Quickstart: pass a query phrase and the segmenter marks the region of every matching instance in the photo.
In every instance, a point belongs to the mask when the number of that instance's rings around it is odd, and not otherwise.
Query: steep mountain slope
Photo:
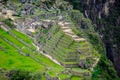
[[[17,78],[13,75],[17,75],[17,72],[10,73],[8,70],[25,70],[25,72],[30,71],[30,74],[33,74],[36,76],[40,76],[42,80],[46,79],[47,80],[67,80],[65,79],[74,80],[110,80],[114,79],[117,80],[119,79],[114,69],[113,65],[106,57],[106,52],[103,44],[99,36],[100,35],[96,33],[94,29],[95,29],[96,25],[92,25],[92,23],[89,19],[85,18],[83,14],[79,11],[78,10],[74,10],[72,5],[70,5],[70,3],[63,0],[18,0],[8,0],[6,4],[6,2],[1,6],[1,10],[0,14],[1,18],[0,28],[1,26],[0,33],[0,43],[1,57],[5,59],[4,55],[8,50],[8,55],[5,56],[11,55],[9,56],[14,57],[24,57],[25,62],[24,63],[28,62],[27,58],[29,58],[34,64],[29,64],[23,65],[25,64],[18,63],[21,65],[26,66],[24,67],[17,65],[17,67],[13,69],[16,65],[15,61],[20,62],[22,61],[15,59],[17,60],[15,60],[11,61],[15,63],[12,63],[8,60],[12,60],[10,57],[7,57],[6,62],[1,62],[1,68],[5,68],[8,69],[0,74],[2,75],[6,74],[7,70],[10,76],[10,78],[8,75],[3,77],[4,79],[9,78],[10,80],[14,79],[16,80]],[[30,75],[23,74],[21,72],[18,79],[33,80],[39,80],[39,77],[34,77]],[[38,72],[38,74],[36,75],[34,73]],[[22,74],[24,77],[20,78]],[[38,66],[34,66],[35,63]],[[28,69],[27,71],[26,65],[27,65]],[[78,0],[75,1],[76,4]],[[33,66],[34,67],[32,69],[31,66]],[[29,76],[30,77],[25,77],[25,76]],[[3,45],[6,44],[6,46]],[[5,65],[2,64],[5,63]],[[14,54],[15,56],[12,55]]]

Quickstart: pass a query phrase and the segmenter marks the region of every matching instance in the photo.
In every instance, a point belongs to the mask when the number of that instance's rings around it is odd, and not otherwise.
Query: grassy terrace
[[[0,60],[0,66],[1,68],[5,68],[9,70],[12,69],[23,69],[21,70],[25,69],[23,70],[34,71],[40,71],[45,70],[45,67],[44,66],[39,64],[40,63],[35,62],[34,60],[29,57],[22,56],[22,55],[18,53],[18,51],[14,49],[14,47],[8,44],[3,40],[0,38],[0,46],[3,47],[4,50],[1,50],[0,48],[0,58],[3,60]]]
[[[72,80],[83,80],[83,78],[78,76],[75,76],[70,79]]]
[[[25,35],[25,34],[23,34],[17,31],[17,30],[11,30],[12,33],[14,33],[17,37],[21,38],[23,41],[27,42],[28,44],[32,44],[32,42],[34,40],[30,39],[31,38]],[[29,38],[29,39],[28,39]]]
[[[49,32],[51,32],[51,33],[48,34],[52,34],[52,38],[46,42],[45,46],[43,48],[44,52],[45,50],[47,54],[48,53],[53,57],[63,64],[64,66],[67,65],[76,65],[77,63],[76,56],[78,56],[74,53],[76,53],[76,49],[75,49],[76,47],[76,45],[74,46],[71,46],[72,44],[73,42],[74,44],[74,42],[71,37],[64,34],[59,27],[54,28],[56,27],[54,25],[50,30]],[[52,31],[52,33],[51,30],[55,29],[54,30],[56,29],[58,31],[56,32]],[[69,50],[69,46],[70,46],[72,47],[70,48]],[[74,47],[75,47],[74,49],[73,47]]]
[[[70,74],[62,74],[61,72],[66,70],[66,69],[56,64],[41,54],[38,54],[38,52],[31,50],[31,48],[34,49],[36,48],[32,45],[32,39],[31,39],[27,36],[24,34],[17,32],[19,31],[12,30],[8,32],[4,31],[5,30],[0,29],[0,36],[3,38],[0,38],[0,59],[1,57],[2,61],[0,61],[0,66],[1,68],[5,68],[9,70],[14,69],[18,69],[31,71],[35,71],[46,72],[49,76],[54,77],[60,77],[60,79],[70,78],[71,77]],[[64,66],[76,66],[77,63],[76,60],[75,61],[77,55],[75,55],[76,48],[82,47],[82,45],[85,49],[87,44],[88,45],[86,42],[78,42],[72,41],[70,37],[63,34],[61,30],[59,30],[53,34],[51,33],[54,36],[49,40],[48,41],[43,49],[47,52],[51,54],[53,56],[59,61],[63,63]],[[79,72],[84,73],[84,70],[81,70],[73,68],[73,72]],[[79,77],[74,76],[76,77],[72,77],[72,80],[78,79],[82,79]],[[29,54],[29,56],[23,56],[23,55],[19,53],[22,52],[24,54]],[[86,55],[80,56],[81,59],[85,59],[86,57]],[[13,33],[14,35],[11,35],[9,32]],[[28,46],[25,44],[28,44],[32,46]],[[8,41],[7,43],[6,40],[3,39],[7,39]],[[67,49],[66,45],[69,45]],[[15,47],[16,46],[20,49],[15,48]],[[15,46],[14,46],[10,44],[14,44]],[[86,69],[85,72],[88,72]],[[14,37],[15,34],[16,37]],[[48,69],[50,70],[45,70]]]
[[[53,38],[49,41],[48,40],[44,48],[43,49],[51,48],[50,49],[51,50],[54,46],[55,48],[55,46],[57,43],[59,39],[62,35],[62,31],[57,32],[54,36],[55,37],[51,37]],[[53,47],[51,47],[51,46],[52,46]]]
[[[50,55],[55,59],[61,63],[64,67],[69,67],[74,68],[76,67],[77,69],[78,65],[78,61],[85,60],[86,62],[86,58],[91,57],[95,57],[99,56],[94,53],[98,53],[92,48],[91,44],[87,41],[82,41],[78,42],[74,41],[71,37],[63,33],[59,27],[60,26],[53,25],[55,26],[52,26],[50,30],[49,30],[47,35],[51,35],[51,38],[48,40],[47,41],[44,47],[43,48],[44,51]],[[78,52],[79,50],[79,54]],[[74,72],[76,72],[75,70]]]
[[[25,45],[21,42],[13,37],[7,32],[1,29],[0,30],[0,36],[3,38],[0,38],[0,58],[3,60],[0,60],[0,68],[5,68],[9,70],[14,69],[30,71],[36,72],[40,71],[41,72],[45,72],[50,75],[51,76],[56,76],[58,75],[53,75],[52,73],[57,74],[55,73],[59,73],[60,75],[61,71],[63,71],[66,69],[56,64],[41,54],[39,54],[35,52],[30,51],[30,48]],[[23,34],[13,30],[10,32],[16,33],[14,34],[25,42],[30,44],[33,48],[32,44],[31,39],[27,36]],[[10,43],[14,44],[21,49],[23,47],[28,50],[21,50],[21,52],[25,53],[23,54],[28,54],[29,52],[30,56],[25,56],[21,55],[19,50],[18,50],[13,46],[4,40],[4,39],[8,39],[6,40],[10,41]],[[51,69],[46,72],[46,68],[50,68]],[[49,72],[53,72],[51,73]]]

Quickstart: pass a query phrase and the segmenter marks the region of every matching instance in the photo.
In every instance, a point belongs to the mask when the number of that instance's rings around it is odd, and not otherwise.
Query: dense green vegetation
[[[7,43],[6,43],[4,39],[2,38],[0,38],[0,45],[2,49],[0,49],[0,57],[2,60],[0,62],[1,63],[0,67],[2,68],[6,68],[10,70],[11,69],[22,69],[27,70],[30,71],[28,70],[33,71],[38,71],[43,68],[43,66],[31,59],[31,58],[23,56],[20,54],[19,55],[19,51],[17,51],[14,47]],[[1,29],[0,30],[0,36],[2,37],[2,35],[6,36],[7,38],[12,39],[18,44],[20,43],[16,41],[18,40],[16,40],[14,39],[6,32]]]
[[[32,73],[28,71],[18,70],[11,70],[8,72],[7,70],[3,69],[1,69],[0,74],[0,80],[9,80],[7,79],[12,80],[32,80],[30,79],[35,80],[42,80],[40,79],[45,80],[45,79],[42,75],[41,73]],[[7,75],[6,76],[6,74],[7,74]]]
[[[119,80],[119,76],[118,78],[117,73],[114,68],[112,63],[108,60],[107,59],[105,56],[106,55],[102,55],[98,64],[94,69],[93,75],[92,76],[92,80],[113,80],[114,77],[114,80]]]
[[[15,26],[13,24],[11,19],[2,19],[1,21],[6,25],[10,27],[10,28],[14,28]]]

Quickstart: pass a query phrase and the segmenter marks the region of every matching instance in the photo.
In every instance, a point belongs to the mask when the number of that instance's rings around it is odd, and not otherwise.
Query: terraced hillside
[[[45,78],[46,77],[50,77],[54,79],[56,78],[60,78],[61,80],[68,79],[76,80],[77,79],[82,79],[82,75],[91,77],[89,76],[91,75],[85,75],[85,73],[91,73],[90,70],[87,69],[85,70],[75,68],[69,69],[70,68],[65,68],[61,66],[58,65],[52,61],[47,58],[39,52],[36,49],[33,45],[32,43],[33,40],[26,35],[21,33],[16,30],[12,29],[13,30],[6,31],[0,28],[0,57],[2,60],[0,62],[1,63],[0,65],[1,69],[4,68],[8,70],[22,70],[29,71],[35,73],[39,71],[41,72],[39,73],[45,73],[44,77],[41,79],[44,80]],[[69,49],[73,47],[71,46],[70,46],[68,50],[67,48],[65,49],[60,46],[68,47],[66,45],[62,44],[55,48],[55,50],[53,50],[54,54],[53,54],[50,52],[52,56],[54,56],[56,59],[57,60],[63,61],[62,65],[66,66],[64,67],[69,67],[69,66],[73,67],[77,66],[77,63],[75,59],[77,57],[76,54],[70,53],[67,52],[74,52],[74,50],[71,50]],[[54,28],[56,28],[58,31],[55,30],[55,33],[54,33],[56,37],[53,39],[51,37],[50,42],[50,44],[48,43],[47,42],[46,47],[49,45],[54,44],[58,42],[56,41],[52,42],[52,40],[56,39],[56,40],[58,39],[59,41],[59,37],[62,36],[61,41],[59,42],[64,43],[71,45],[69,43],[70,41],[72,45],[73,41],[74,42],[71,38],[63,33],[62,34],[62,29],[61,31],[59,27],[53,26],[50,30]],[[55,53],[58,54],[58,50],[62,52],[59,52],[60,55],[55,55]],[[68,40],[68,42],[61,42],[64,40]],[[45,47],[45,45],[43,49],[47,49],[49,50],[49,48],[46,48]],[[2,76],[0,76],[1,79],[4,79],[4,77]],[[73,60],[73,62],[69,62],[72,60]],[[70,40],[68,39],[66,38],[70,38]],[[77,43],[73,45],[73,46],[77,44]],[[63,52],[62,50],[64,50],[64,54]],[[62,58],[60,57],[58,56],[62,56]],[[64,58],[66,59],[61,59]],[[77,69],[77,71],[75,70]],[[69,58],[70,57],[72,58]],[[77,76],[74,76],[75,75]]]
[[[95,64],[98,58],[99,60],[99,56],[97,56],[90,44],[86,39],[78,37],[72,30],[70,27],[65,24],[62,25],[66,25],[65,27],[61,25],[63,23],[58,23],[58,25],[54,24],[46,34],[46,36],[49,36],[49,38],[44,38],[44,39],[46,43],[44,43],[44,48],[43,46],[42,51],[45,53],[43,54],[47,54],[53,57],[53,59],[56,59],[62,66],[70,68],[70,67],[73,68],[82,67],[80,68],[85,68],[90,69],[88,68],[93,68],[94,62]]]
[[[70,78],[68,79],[80,78],[83,76],[85,76],[89,78],[91,77],[91,72],[98,62],[99,60],[99,56],[97,52],[95,51],[91,45],[85,38],[81,37],[80,37],[73,32],[71,25],[72,24],[68,22],[64,22],[64,23],[59,21],[57,22],[53,20],[48,20],[44,20],[47,21],[49,22],[47,23],[51,23],[51,21],[52,21],[52,24],[50,27],[46,28],[44,26],[40,28],[40,32],[38,28],[38,33],[40,33],[39,37],[36,38],[39,40],[35,40],[33,44],[33,38],[34,37],[30,38],[26,35],[21,33],[14,29],[10,29],[9,26],[8,26],[4,24],[5,23],[1,24],[2,27],[0,36],[3,41],[5,41],[5,43],[13,47],[15,51],[22,56],[27,57],[34,61],[41,66],[40,69],[42,69],[40,72],[46,73],[44,77],[49,78],[47,77],[54,78],[66,79]],[[37,44],[38,45],[39,42],[42,46],[39,51],[36,48]],[[51,60],[47,59],[50,57],[47,56],[45,55],[48,55],[53,58]],[[59,65],[53,62],[57,61],[60,65]],[[42,53],[42,54],[40,53],[41,51]],[[36,70],[37,70],[37,68],[35,68]],[[25,69],[24,66],[23,68]],[[36,43],[37,41],[38,43]],[[3,67],[2,65],[1,67]],[[38,71],[39,69],[38,67]],[[3,29],[5,30],[2,30]]]
[[[60,72],[65,70],[66,69],[56,64],[41,54],[39,54],[39,53],[32,44],[32,40],[27,36],[23,34],[22,34],[15,30],[10,30],[12,31],[7,32],[0,28],[0,57],[2,60],[0,62],[0,68],[4,68],[8,70],[12,70],[10,69],[17,70],[24,70],[34,72],[34,73],[39,71],[41,72],[45,72],[50,75],[51,75],[50,71],[55,74],[56,73],[60,73]],[[49,68],[49,69],[47,72],[46,70]]]
[[[114,80],[119,80],[115,71],[114,67],[111,62],[107,59],[104,45],[101,39],[102,35],[96,32],[97,28],[95,24],[94,24],[87,18],[84,16],[88,17],[87,13],[91,13],[92,12],[87,12],[85,11],[85,16],[77,9],[81,9],[80,5],[84,6],[85,10],[86,8],[85,4],[91,4],[91,0],[87,0],[87,3],[86,2],[82,4],[81,5],[82,0],[0,0],[0,60],[0,80],[111,80],[116,79]],[[98,24],[102,22],[95,18],[91,16],[88,16],[92,19],[98,20]],[[98,2],[94,0],[94,3]]]

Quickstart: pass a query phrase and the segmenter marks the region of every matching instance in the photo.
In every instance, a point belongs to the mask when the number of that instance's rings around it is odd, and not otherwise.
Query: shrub
[[[40,73],[36,73],[36,74],[33,73],[28,71],[18,70],[10,70],[12,71],[8,72],[8,75],[7,75],[9,79],[10,80],[41,80],[41,78],[42,78]]]

